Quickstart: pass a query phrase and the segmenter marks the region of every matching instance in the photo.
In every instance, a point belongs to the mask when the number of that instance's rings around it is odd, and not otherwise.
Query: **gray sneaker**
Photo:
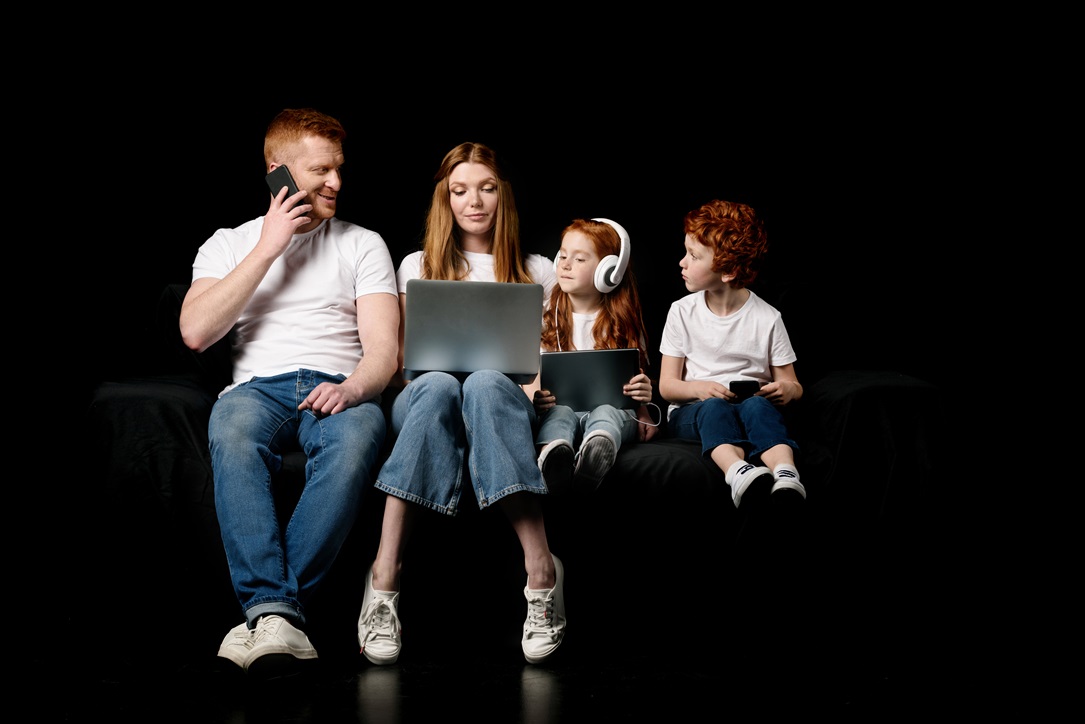
[[[587,435],[582,442],[576,457],[576,464],[574,472],[574,481],[578,487],[591,488],[597,488],[606,474],[614,464],[617,452],[617,446],[611,435],[603,430],[594,430]]]

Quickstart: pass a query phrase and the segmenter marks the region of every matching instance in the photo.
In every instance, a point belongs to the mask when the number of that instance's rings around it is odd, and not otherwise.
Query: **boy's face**
[[[331,218],[335,215],[337,198],[342,182],[340,167],[345,163],[341,144],[319,136],[307,136],[294,147],[294,158],[288,165],[299,189],[307,192],[303,203],[312,203],[313,209],[305,214],[313,219],[313,223],[301,228],[305,231],[313,227],[322,220]]]
[[[710,247],[703,245],[686,234],[684,241],[685,254],[679,263],[687,290],[691,292],[706,291],[717,291],[727,286],[722,274],[712,270],[713,258],[713,251]]]
[[[592,240],[580,231],[571,231],[563,236],[561,246],[557,254],[555,267],[558,285],[567,294],[600,294],[594,284],[594,274],[600,260]]]

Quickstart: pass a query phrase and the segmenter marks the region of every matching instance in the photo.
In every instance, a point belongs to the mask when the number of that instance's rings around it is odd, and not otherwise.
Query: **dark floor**
[[[246,723],[281,722],[383,722],[456,720],[507,722],[589,721],[595,715],[611,721],[716,721],[735,714],[756,720],[817,716],[860,721],[923,720],[954,714],[972,715],[998,703],[970,682],[962,660],[958,677],[944,674],[957,668],[951,648],[920,657],[906,645],[859,640],[837,641],[834,634],[796,636],[783,628],[763,636],[728,635],[725,621],[718,632],[684,630],[681,619],[667,614],[666,607],[642,601],[626,610],[616,627],[590,644],[570,633],[565,645],[547,665],[525,665],[513,637],[474,656],[436,650],[437,641],[424,646],[407,644],[397,665],[374,667],[357,654],[338,651],[284,677],[261,679],[209,654],[174,665],[142,659],[147,650],[104,662],[85,659],[53,679],[68,695],[65,721]],[[161,648],[186,633],[166,620],[148,643]],[[621,636],[640,638],[642,646],[621,644]],[[41,699],[47,709],[52,698]]]

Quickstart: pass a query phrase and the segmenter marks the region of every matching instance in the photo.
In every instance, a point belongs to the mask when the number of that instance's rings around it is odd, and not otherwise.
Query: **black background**
[[[438,164],[446,151],[462,141],[481,141],[496,149],[513,184],[521,216],[523,249],[553,257],[563,227],[574,218],[602,216],[617,220],[628,229],[654,356],[669,303],[687,293],[679,275],[683,214],[714,197],[750,203],[767,225],[771,252],[758,283],[779,288],[798,281],[805,289],[801,310],[783,310],[799,357],[800,380],[806,359],[836,367],[889,368],[938,382],[939,356],[949,354],[940,335],[943,279],[957,241],[946,218],[945,189],[954,177],[949,161],[931,145],[932,135],[953,136],[952,127],[921,124],[919,83],[902,77],[872,87],[855,70],[796,68],[759,82],[713,73],[683,73],[603,64],[543,68],[497,78],[475,64],[466,73],[434,64],[409,72],[366,65],[366,73],[335,72],[300,83],[252,72],[182,71],[146,87],[135,81],[118,82],[107,89],[94,137],[85,139],[103,189],[86,213],[94,229],[80,245],[94,287],[89,309],[75,310],[96,323],[87,376],[93,382],[140,372],[159,292],[166,283],[189,281],[195,251],[218,227],[234,227],[267,211],[262,144],[266,124],[283,107],[312,106],[340,118],[347,130],[343,187],[337,216],[380,232],[397,263],[418,246]],[[929,182],[917,193],[917,173]]]

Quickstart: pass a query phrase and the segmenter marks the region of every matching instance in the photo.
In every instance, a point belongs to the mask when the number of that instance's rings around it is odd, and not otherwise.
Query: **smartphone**
[[[730,383],[729,388],[740,400],[746,399],[759,391],[761,384],[758,380],[737,380]]]
[[[287,197],[297,193],[299,190],[287,166],[285,165],[280,165],[266,175],[266,179],[269,189],[273,196],[277,196],[283,185],[287,187]],[[303,199],[294,206],[296,207],[307,202]]]

